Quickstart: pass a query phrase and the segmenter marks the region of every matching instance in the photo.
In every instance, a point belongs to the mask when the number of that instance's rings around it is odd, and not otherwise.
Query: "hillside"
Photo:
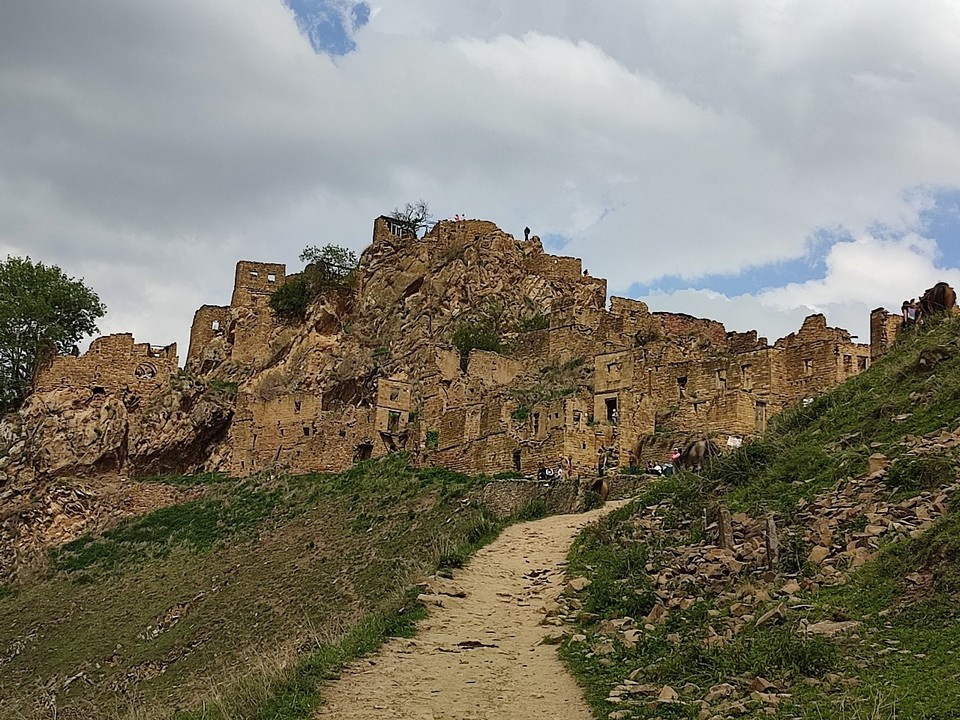
[[[554,612],[552,621],[565,629],[562,654],[582,684],[597,718],[703,718],[750,717],[809,718],[954,718],[960,716],[960,524],[955,509],[960,457],[960,317],[954,316],[902,337],[890,352],[866,372],[808,405],[783,414],[763,436],[720,459],[700,477],[689,472],[652,483],[642,496],[581,535],[570,554],[570,573],[592,581]]]
[[[317,683],[338,670],[345,661],[374,649],[386,635],[408,632],[423,610],[411,589],[420,578],[441,568],[458,567],[473,549],[495,537],[504,524],[480,498],[488,478],[474,478],[441,469],[411,469],[402,454],[364,463],[342,474],[292,476],[267,473],[240,480],[214,474],[158,478],[146,482],[178,496],[174,504],[76,540],[49,553],[46,568],[34,568],[34,579],[0,587],[0,718],[203,718],[302,717],[318,702]],[[543,502],[531,506],[527,514],[545,512]]]

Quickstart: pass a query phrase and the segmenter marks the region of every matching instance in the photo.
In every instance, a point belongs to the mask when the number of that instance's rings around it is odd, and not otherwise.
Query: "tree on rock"
[[[17,408],[28,392],[38,366],[57,352],[66,353],[83,337],[97,332],[96,320],[104,315],[105,309],[98,296],[80,280],[69,278],[56,266],[33,263],[30,259],[9,256],[0,265],[0,412]]]
[[[271,294],[269,304],[279,319],[289,322],[302,322],[305,318],[310,303],[318,296],[331,291],[343,292],[350,289],[354,283],[358,262],[355,252],[343,247],[330,244],[321,247],[311,246],[304,249],[299,259],[307,264],[303,272],[288,279],[286,283]]]
[[[429,228],[432,216],[430,212],[428,203],[422,199],[412,203],[407,203],[403,209],[397,208],[390,214],[392,218],[408,225],[418,235],[420,231]]]

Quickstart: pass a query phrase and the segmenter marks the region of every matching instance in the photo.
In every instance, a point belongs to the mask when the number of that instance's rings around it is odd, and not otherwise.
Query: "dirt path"
[[[590,713],[577,685],[558,659],[556,646],[539,644],[549,628],[541,625],[543,603],[560,593],[566,553],[578,530],[620,503],[608,503],[606,508],[579,515],[563,515],[511,526],[492,544],[478,552],[465,569],[457,572],[455,578],[432,587],[442,607],[432,605],[429,617],[421,623],[415,639],[394,639],[377,655],[358,664],[325,692],[326,702],[318,717],[349,720],[381,718],[399,718],[414,720],[510,718],[516,720],[538,718],[591,719]]]

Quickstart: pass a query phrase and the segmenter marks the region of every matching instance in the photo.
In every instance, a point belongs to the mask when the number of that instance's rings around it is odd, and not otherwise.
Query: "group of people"
[[[904,327],[909,327],[918,324],[922,316],[920,303],[914,298],[903,301],[901,308],[902,322]]]
[[[644,474],[658,477],[671,475],[675,472],[675,467],[673,463],[656,463],[653,461],[648,461],[644,470]]]
[[[557,467],[546,467],[543,462],[539,463],[537,474],[538,481],[545,482],[550,482],[554,480],[562,480],[574,477],[572,458],[568,456],[561,456]]]

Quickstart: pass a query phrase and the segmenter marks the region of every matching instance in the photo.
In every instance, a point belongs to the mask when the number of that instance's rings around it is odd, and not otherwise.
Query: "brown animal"
[[[674,461],[674,466],[677,471],[684,469],[691,470],[701,470],[704,464],[720,454],[719,447],[711,440],[703,439],[691,442],[682,450],[679,456]]]
[[[920,318],[924,318],[938,313],[949,312],[954,312],[956,307],[956,294],[953,288],[945,282],[940,282],[925,292],[919,301]]]
[[[606,479],[600,476],[591,486],[592,491],[600,495],[602,501],[605,503],[609,494],[609,485]]]

